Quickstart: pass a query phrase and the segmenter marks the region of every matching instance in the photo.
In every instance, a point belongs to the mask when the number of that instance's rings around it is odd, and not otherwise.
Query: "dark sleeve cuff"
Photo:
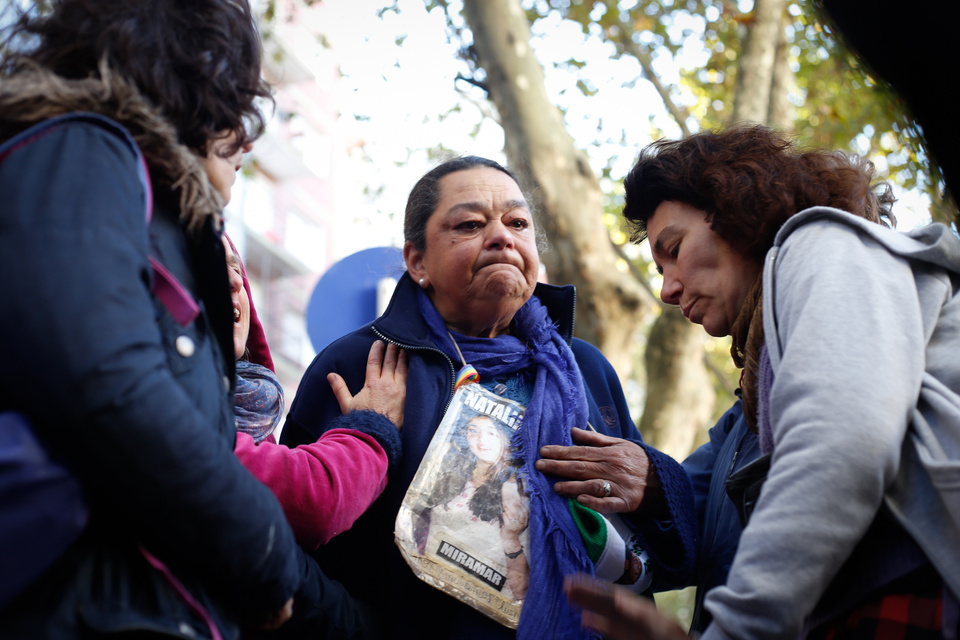
[[[390,474],[395,471],[402,457],[402,444],[399,431],[395,424],[384,415],[371,410],[356,410],[336,418],[327,430],[338,428],[351,429],[365,433],[375,438],[384,450],[388,458]]]
[[[627,515],[647,544],[646,548],[655,568],[653,590],[659,591],[685,587],[693,582],[698,542],[698,526],[690,482],[683,468],[671,457],[646,444],[638,443],[645,451],[660,481],[662,491],[670,516],[667,520],[654,520],[640,511]]]

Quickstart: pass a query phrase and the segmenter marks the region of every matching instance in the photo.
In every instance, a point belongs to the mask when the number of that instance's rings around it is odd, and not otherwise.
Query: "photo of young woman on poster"
[[[497,572],[502,567],[506,572],[502,586],[495,575],[492,581],[507,598],[517,601],[524,599],[529,577],[529,570],[525,553],[529,512],[510,447],[513,430],[490,416],[476,413],[465,407],[460,416],[440,466],[441,472],[425,500],[425,508],[417,516],[415,539],[420,553],[433,552],[450,557],[451,547],[443,548],[443,540],[479,560]]]

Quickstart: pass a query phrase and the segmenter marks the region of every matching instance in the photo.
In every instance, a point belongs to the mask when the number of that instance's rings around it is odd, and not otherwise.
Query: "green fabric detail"
[[[605,519],[597,512],[580,504],[574,499],[568,499],[569,510],[578,529],[588,555],[591,561],[595,563],[599,560],[605,549],[607,542],[607,527]]]

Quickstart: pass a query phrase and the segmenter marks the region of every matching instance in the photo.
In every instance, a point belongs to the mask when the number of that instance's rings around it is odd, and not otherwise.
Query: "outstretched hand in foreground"
[[[282,625],[292,617],[293,610],[294,598],[290,597],[280,610],[271,615],[270,619],[259,627],[261,631],[274,631],[281,627]]]
[[[687,635],[677,622],[658,612],[653,601],[639,596],[627,589],[595,578],[584,573],[565,577],[564,590],[569,602],[582,610],[582,626],[592,629],[614,640],[640,639],[647,640],[690,640]]]
[[[405,352],[393,344],[385,345],[383,341],[377,340],[372,345],[368,356],[364,387],[353,397],[341,375],[332,372],[327,375],[327,379],[344,415],[355,410],[371,410],[384,415],[401,429],[403,421],[403,413],[406,391],[407,361]]]

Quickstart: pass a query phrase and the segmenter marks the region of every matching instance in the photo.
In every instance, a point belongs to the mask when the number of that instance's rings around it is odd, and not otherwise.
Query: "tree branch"
[[[481,89],[486,93],[490,93],[486,83],[477,80],[473,78],[467,77],[460,73],[458,73],[454,80],[456,81],[460,80],[464,81]]]
[[[652,67],[652,58],[649,53],[644,51],[633,41],[632,36],[635,30],[621,19],[618,25],[618,39],[626,52],[636,58],[640,64],[644,76],[655,88],[668,111],[680,127],[683,138],[688,136],[692,133],[687,126],[686,122],[689,117],[689,112],[674,102],[667,87],[665,87]]]
[[[738,385],[735,385],[730,382],[729,376],[712,361],[708,353],[704,352],[704,363],[706,367],[718,380],[721,386],[732,396],[734,396]]]
[[[622,246],[614,242],[611,237],[610,242],[617,256],[625,261],[631,274],[632,274],[649,296],[651,305],[658,305],[662,307],[663,303],[656,294],[644,276],[629,257],[625,253]]]

